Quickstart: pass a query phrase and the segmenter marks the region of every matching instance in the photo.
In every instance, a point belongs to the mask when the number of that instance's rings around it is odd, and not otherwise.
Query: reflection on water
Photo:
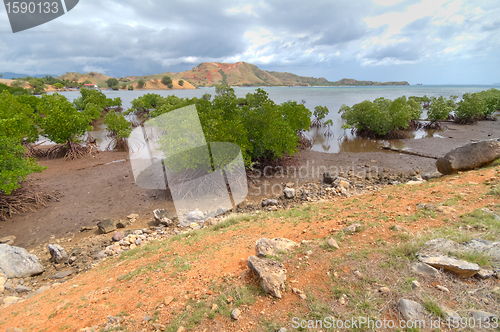
[[[405,145],[404,141],[396,139],[387,140],[379,139],[360,138],[353,135],[347,130],[338,135],[338,131],[334,136],[325,135],[326,128],[314,128],[309,132],[309,136],[312,137],[314,143],[312,149],[314,151],[330,153],[347,152],[357,153],[364,152],[374,152],[387,151],[379,149],[381,146],[388,147],[395,149],[401,150],[405,149]],[[408,138],[418,139],[427,138],[442,138],[438,130],[422,130],[413,131]]]

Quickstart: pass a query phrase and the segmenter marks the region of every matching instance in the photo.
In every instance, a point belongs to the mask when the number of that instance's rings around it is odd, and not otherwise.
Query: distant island
[[[318,86],[383,86],[410,85],[405,81],[389,82],[361,81],[345,78],[338,81],[329,81],[324,78],[305,77],[285,72],[269,71],[261,70],[256,66],[245,62],[229,63],[205,62],[198,65],[190,70],[178,73],[168,72],[159,74],[139,76],[131,76],[116,78],[95,72],[84,73],[70,72],[55,78],[62,81],[77,82],[81,84],[94,84],[101,88],[108,88],[109,79],[116,79],[118,83],[115,88],[122,89],[162,90],[177,89],[192,89],[200,87],[209,87],[224,84],[236,87],[259,87],[282,86],[295,87]],[[170,84],[164,84],[161,80],[168,76]],[[1,80],[8,85],[8,80]],[[50,86],[48,90],[53,90]]]

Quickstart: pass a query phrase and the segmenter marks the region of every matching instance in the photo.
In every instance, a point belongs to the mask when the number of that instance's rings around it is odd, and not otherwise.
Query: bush
[[[184,82],[182,79],[178,81],[178,84],[181,86],[183,86]]]
[[[42,131],[42,136],[46,137],[55,143],[62,144],[78,142],[79,138],[85,134],[90,128],[88,124],[90,119],[82,112],[79,112],[67,98],[56,93],[52,95],[45,95],[41,96],[40,115],[37,122]]]
[[[421,106],[416,101],[403,96],[392,101],[384,98],[378,98],[372,102],[367,100],[360,103],[356,104],[351,107],[344,105],[340,108],[339,113],[342,113],[342,117],[346,122],[343,128],[350,128],[358,135],[368,137],[393,137],[400,130],[406,130],[412,120],[419,119],[421,114]]]
[[[37,161],[23,156],[25,151],[24,147],[20,144],[19,140],[12,138],[8,138],[4,136],[0,136],[0,194],[10,195],[12,191],[20,187],[20,183],[26,179],[26,176],[34,172],[41,172],[44,168],[38,165]]]
[[[131,130],[131,124],[125,119],[123,115],[118,114],[113,110],[106,114],[104,122],[107,126],[107,130],[110,136],[120,138],[126,138],[130,136]]]
[[[463,123],[473,123],[481,119],[483,119],[486,113],[486,103],[484,99],[480,95],[476,93],[465,93],[462,98],[464,98],[458,103],[458,107],[455,111],[456,122]]]
[[[119,85],[119,83],[118,79],[114,78],[110,78],[104,83],[106,83],[108,87],[112,88]]]
[[[162,84],[169,87],[170,89],[170,86],[169,85],[173,84],[172,83],[172,79],[168,76],[163,76],[161,80]]]
[[[137,83],[138,88],[144,88],[146,86],[146,82],[142,79],[140,79]]]
[[[16,99],[22,96],[14,97],[9,92],[5,91],[0,94],[0,136],[15,140],[18,142],[25,140],[29,142],[33,142],[37,140],[38,136],[37,130],[34,124],[34,110],[27,104],[21,103]],[[37,99],[34,95],[29,97]]]
[[[448,100],[441,96],[437,98],[436,97],[432,97],[427,113],[427,120],[432,122],[436,122],[438,121],[447,119],[449,115],[454,109],[454,104],[453,100]]]
[[[477,93],[485,102],[485,106],[484,115],[487,117],[491,115],[498,110],[500,110],[500,90],[494,89],[495,88]]]
[[[134,90],[134,89],[133,85],[128,85],[127,90]]]
[[[98,119],[101,117],[103,111],[107,108],[114,107],[118,107],[122,105],[122,102],[120,97],[113,99],[105,97],[107,96],[102,92],[97,90],[89,89],[80,89],[81,96],[77,98],[73,102],[76,108],[84,113],[89,119],[89,123]]]

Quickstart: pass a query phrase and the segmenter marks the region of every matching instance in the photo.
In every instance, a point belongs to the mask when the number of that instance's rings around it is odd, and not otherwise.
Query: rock
[[[409,232],[408,229],[402,226],[397,225],[393,225],[389,227],[390,230],[398,232],[407,232],[407,233]]]
[[[52,288],[49,286],[43,286],[28,294],[25,298],[26,299],[33,297],[43,292],[50,290]]]
[[[16,238],[15,236],[6,236],[8,237],[4,237],[0,238],[0,244],[4,244],[13,245]]]
[[[456,210],[453,208],[449,206],[438,206],[437,208],[436,206],[436,211],[441,212],[445,214],[449,214],[456,213]]]
[[[49,252],[51,256],[51,261],[57,264],[63,263],[67,261],[68,257],[67,253],[66,252],[60,245],[56,244],[49,244],[48,246]]]
[[[213,305],[212,303],[211,311],[214,311],[218,309],[218,305],[214,303]]]
[[[143,318],[143,322],[149,322],[151,319],[152,318],[151,315],[148,315]]]
[[[344,228],[343,231],[344,233],[349,234],[350,234],[361,231],[363,227],[361,224],[357,223],[356,223],[354,224],[353,224]]]
[[[384,294],[388,294],[391,293],[391,290],[387,287],[382,287],[379,289],[379,293],[380,292]]]
[[[262,207],[272,206],[276,206],[278,205],[278,201],[275,199],[267,199],[262,202]]]
[[[330,173],[327,172],[323,174],[323,183],[325,184],[332,185],[337,178],[337,176],[334,176]]]
[[[495,274],[495,272],[490,270],[484,269],[481,268],[479,272],[475,275],[478,277],[482,279],[487,279],[493,277]]]
[[[62,271],[55,274],[50,277],[50,279],[56,279],[56,280],[65,278],[65,277],[69,276],[75,272],[72,270],[68,270],[66,271]]]
[[[412,321],[421,320],[425,318],[425,310],[423,306],[417,302],[410,300],[404,299],[400,299],[399,303],[398,304],[398,308],[404,319],[408,321]]]
[[[496,314],[490,313],[484,311],[476,310],[470,310],[465,312],[468,317],[471,317],[477,322],[481,321],[483,323],[487,321],[485,320],[489,320],[492,324],[494,319],[498,317]]]
[[[177,331],[178,332],[184,332],[187,330],[182,326],[180,326]]]
[[[350,181],[345,178],[338,176],[340,177],[336,177],[336,178],[332,185],[335,188],[339,188],[348,189],[350,186]]]
[[[240,318],[241,312],[239,309],[234,309],[231,313],[231,318],[235,320],[238,320]]]
[[[436,289],[437,289],[444,292],[449,292],[449,289],[445,287],[440,285],[436,285]]]
[[[481,270],[480,269],[479,265],[471,263],[458,259],[446,256],[440,255],[419,255],[418,258],[419,261],[427,264],[432,266],[436,268],[441,268],[448,271],[451,271],[464,278],[471,277]]]
[[[340,296],[339,302],[341,305],[345,305],[347,303],[348,299],[347,295],[346,294],[342,294],[341,298]]]
[[[139,215],[137,214],[131,214],[127,216],[127,219],[131,220],[135,220],[139,218]]]
[[[419,254],[424,253],[442,253],[455,252],[460,250],[460,244],[448,239],[438,238],[439,239],[434,239],[426,242],[423,246],[423,249],[419,251]]]
[[[5,244],[0,244],[0,267],[4,272],[7,278],[23,278],[38,275],[44,272],[44,268],[40,263],[38,257],[29,253],[24,248],[15,247]]]
[[[295,194],[295,190],[291,188],[287,188],[284,190],[284,194],[287,199],[291,199],[294,198]]]
[[[411,271],[420,275],[425,275],[434,277],[438,277],[440,276],[440,272],[435,268],[427,264],[420,262],[416,262],[411,265]]]
[[[128,220],[119,220],[116,224],[117,228],[125,228],[130,225],[131,225],[131,220],[126,219]]]
[[[411,285],[413,289],[420,288],[421,286],[419,282],[415,280],[413,280],[411,284]]]
[[[200,227],[201,226],[197,223],[192,223],[188,226],[192,229],[195,230],[195,229],[199,229]]]
[[[450,318],[451,320],[456,319],[461,319],[457,312],[443,305],[439,305],[439,306],[443,312],[444,312],[446,316],[445,318]]]
[[[5,306],[9,306],[18,302],[22,301],[22,298],[17,297],[13,296],[8,296],[10,297],[6,297],[3,301],[3,303]]]
[[[340,249],[340,248],[336,240],[332,238],[328,240],[328,245],[331,249],[332,248]]]
[[[280,332],[287,332],[287,329],[283,327],[284,328],[281,328],[277,331]]]
[[[25,330],[21,328],[7,328],[6,332],[25,332]]]
[[[125,236],[124,232],[120,231],[113,233],[112,239],[113,241],[118,242],[122,240]]]
[[[191,221],[201,221],[205,219],[203,212],[199,211],[200,210],[196,210],[188,213],[187,219]]]
[[[421,203],[420,205],[419,203],[416,207],[417,210],[422,210],[420,209],[429,210],[433,210],[435,209],[435,205],[431,204],[426,204]]]
[[[262,259],[255,256],[250,256],[247,261],[248,266],[260,279],[261,285],[264,290],[269,294],[277,298],[282,298],[282,293],[285,289],[286,271],[284,267],[281,263],[267,259]]]
[[[32,288],[27,286],[19,285],[17,286],[16,286],[14,290],[16,291],[14,292],[21,293],[28,293],[32,291]]]
[[[438,171],[446,175],[456,173],[459,171],[464,171],[476,169],[492,162],[496,159],[500,158],[500,139],[495,139],[491,140],[470,143],[452,150],[443,157],[439,158],[436,162],[436,164]]]
[[[436,170],[436,171],[425,173],[422,175],[422,179],[428,181],[428,180],[441,177],[443,174]]]
[[[168,296],[164,299],[163,303],[166,307],[167,306],[174,300],[174,297],[172,296]]]
[[[268,211],[274,212],[278,210],[278,207],[276,206],[270,206],[269,208],[268,206]]]
[[[353,270],[353,275],[357,278],[361,280],[363,280],[364,276],[363,275],[360,271],[356,270],[354,272]]]
[[[280,254],[280,252],[284,252],[288,251],[293,248],[299,246],[299,244],[295,242],[288,239],[282,238],[266,239],[268,238],[262,238],[257,240],[255,246],[256,257],[276,256]]]
[[[176,221],[178,220],[176,213],[169,210],[161,209],[157,209],[153,211],[154,219],[157,221],[161,224],[168,226],[174,226]]]
[[[102,219],[97,225],[101,233],[106,234],[112,232],[117,229],[117,227],[114,219]]]

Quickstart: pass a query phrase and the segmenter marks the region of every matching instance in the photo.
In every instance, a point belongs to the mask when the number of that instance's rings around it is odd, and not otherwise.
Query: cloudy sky
[[[264,1],[175,0],[163,1],[141,0],[82,0],[75,8],[63,16],[45,24],[22,32],[12,33],[5,6],[0,8],[0,72],[12,72],[30,74],[63,74],[70,71],[85,72],[96,71],[117,77],[183,71],[191,68],[202,62],[230,62],[245,61],[266,70],[285,71],[306,76],[323,77],[333,81],[345,78],[364,80],[387,81],[407,80],[412,84],[490,84],[500,82],[500,5],[498,0],[339,0],[321,1],[270,0]]]

